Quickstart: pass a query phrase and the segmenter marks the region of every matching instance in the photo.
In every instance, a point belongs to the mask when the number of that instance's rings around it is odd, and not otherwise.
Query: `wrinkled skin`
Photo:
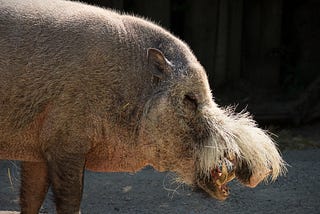
[[[33,214],[38,213],[49,187],[53,190],[57,214],[79,213],[82,194],[84,169],[102,172],[135,172],[147,165],[151,165],[159,171],[172,171],[177,173],[180,181],[194,187],[199,187],[211,196],[224,201],[230,193],[226,183],[235,178],[246,186],[253,187],[266,178],[276,179],[285,169],[284,163],[274,143],[264,131],[257,127],[254,121],[246,113],[236,114],[232,110],[220,108],[215,104],[210,89],[206,72],[187,45],[160,27],[146,20],[75,2],[43,0],[0,0],[0,159],[22,160],[20,201],[22,213]]]

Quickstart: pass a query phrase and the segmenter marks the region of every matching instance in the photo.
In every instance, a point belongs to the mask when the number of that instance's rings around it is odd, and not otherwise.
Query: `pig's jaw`
[[[196,182],[196,185],[202,189],[210,195],[210,196],[215,198],[219,200],[225,200],[229,195],[229,189],[227,185],[228,183],[229,182],[235,178],[235,160],[232,161],[234,162],[227,160],[229,159],[224,158],[223,160],[219,162],[219,167],[216,168],[212,170],[210,176],[208,177],[202,177],[201,174],[199,176]]]

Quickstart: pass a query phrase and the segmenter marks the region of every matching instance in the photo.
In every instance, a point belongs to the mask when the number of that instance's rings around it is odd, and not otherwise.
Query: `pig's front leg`
[[[47,193],[49,185],[47,166],[45,162],[21,162],[21,185],[20,198],[21,214],[35,214],[39,213],[39,211]]]
[[[83,184],[83,177],[85,162],[85,154],[63,152],[62,150],[56,151],[52,150],[54,151],[47,154],[48,158],[48,162],[49,178],[51,182],[56,204],[56,209],[58,214],[74,214],[80,212],[80,205],[82,196]]]

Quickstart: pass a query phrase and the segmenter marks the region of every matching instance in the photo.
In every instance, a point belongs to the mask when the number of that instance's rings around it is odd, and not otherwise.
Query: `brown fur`
[[[160,171],[170,170],[179,173],[183,182],[193,185],[198,185],[210,194],[221,199],[225,199],[212,183],[211,172],[222,157],[235,155],[238,161],[238,178],[244,183],[254,186],[266,177],[265,172],[272,169],[274,179],[283,171],[283,162],[271,139],[245,115],[236,116],[218,108],[213,101],[205,71],[190,50],[187,45],[160,27],[146,20],[79,3],[57,0],[52,1],[46,0],[6,1],[0,0],[0,15],[0,159],[14,159],[23,161],[21,203],[23,213],[37,213],[46,192],[48,184],[52,183],[58,213],[75,213],[79,211],[82,190],[83,168],[106,172],[121,171],[136,171],[148,164]],[[32,189],[37,170],[48,180],[40,178],[38,188]],[[35,192],[37,196],[28,199]]]

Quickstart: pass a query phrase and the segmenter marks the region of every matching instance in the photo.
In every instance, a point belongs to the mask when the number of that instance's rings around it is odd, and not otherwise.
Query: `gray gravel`
[[[201,192],[193,191],[188,186],[179,186],[176,184],[169,184],[173,175],[169,173],[159,173],[148,167],[136,174],[124,173],[100,173],[86,172],[85,179],[85,187],[82,205],[82,214],[109,213],[226,213],[278,213],[288,213],[293,214],[297,213],[320,214],[320,149],[311,149],[313,150],[289,151],[284,152],[284,157],[290,166],[287,176],[279,178],[275,183],[266,185],[261,183],[257,188],[252,189],[241,186],[238,182],[232,182],[230,185],[232,193],[229,199],[224,202],[220,202],[208,197]],[[18,211],[19,170],[17,162],[0,161],[0,211],[6,210]],[[42,213],[53,213],[52,194],[50,193],[42,209]]]

